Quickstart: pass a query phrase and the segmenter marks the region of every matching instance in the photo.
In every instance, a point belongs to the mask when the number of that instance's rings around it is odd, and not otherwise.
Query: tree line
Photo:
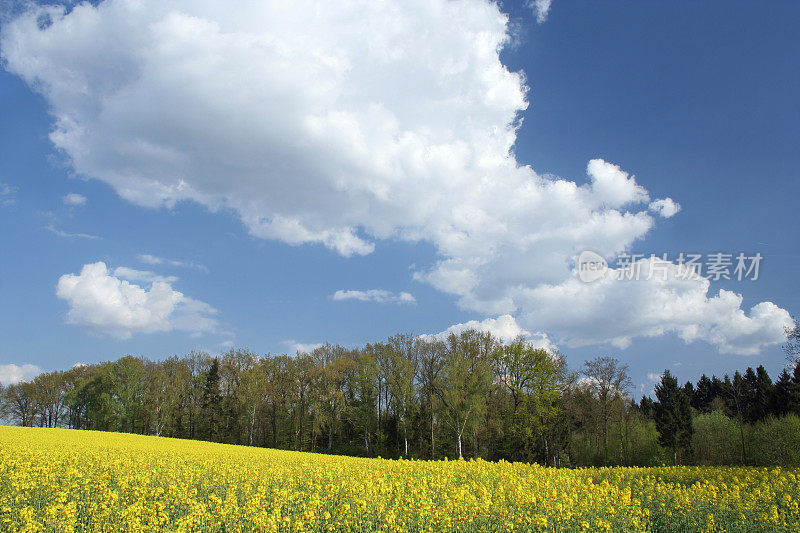
[[[611,356],[586,361],[579,370],[570,370],[563,354],[534,347],[521,338],[507,345],[489,333],[472,330],[443,339],[399,334],[356,350],[326,343],[307,354],[261,356],[239,348],[217,356],[195,352],[158,361],[128,355],[117,360],[38,375],[35,379],[0,388],[0,409],[4,418],[18,425],[126,432],[316,452],[352,455],[430,459],[466,457],[534,462],[555,466],[693,464],[760,464],[800,465],[800,364],[790,373],[785,369],[774,384],[763,366],[722,378],[702,376],[698,382],[682,385],[666,370],[655,388],[655,399],[645,396],[637,403],[631,397],[632,384],[627,367]]]

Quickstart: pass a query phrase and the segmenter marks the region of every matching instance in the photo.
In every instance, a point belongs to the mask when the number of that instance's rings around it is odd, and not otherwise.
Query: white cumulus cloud
[[[417,302],[414,296],[407,292],[400,292],[396,294],[386,290],[373,289],[364,291],[358,290],[337,290],[331,297],[335,301],[354,300],[366,302],[388,303],[403,304],[412,304]]]
[[[64,274],[58,281],[56,295],[70,304],[66,322],[74,325],[83,326],[95,333],[108,335],[124,340],[136,333],[149,333],[181,330],[196,334],[211,333],[218,329],[218,321],[214,317],[218,312],[208,304],[188,297],[172,288],[170,279],[164,279],[150,273],[120,267],[111,272],[103,262],[83,265],[80,274]],[[150,282],[149,288],[131,283],[128,279]]]
[[[28,381],[37,376],[40,372],[39,367],[31,364],[24,364],[20,365],[12,364],[4,364],[0,366],[0,384],[5,385],[9,385],[17,383],[21,381]]]
[[[650,203],[649,206],[650,210],[658,214],[664,218],[670,218],[679,212],[681,208],[680,204],[676,203],[672,198],[665,198],[663,199],[658,199]]]
[[[562,283],[527,289],[521,298],[524,311],[521,318],[524,323],[534,323],[569,346],[607,343],[623,349],[629,346],[635,337],[654,337],[672,333],[687,342],[702,340],[715,345],[721,353],[756,355],[763,347],[785,342],[785,329],[795,324],[789,313],[770,302],[757,303],[747,313],[742,308],[742,296],[730,291],[720,289],[716,295],[709,295],[710,281],[670,262],[646,258],[637,262],[640,276],[629,279],[613,275],[614,269],[605,278],[587,284],[574,277]]]
[[[558,348],[552,343],[546,334],[540,332],[532,333],[522,328],[511,315],[503,315],[495,318],[488,318],[481,321],[474,320],[463,323],[454,324],[443,331],[435,334],[423,334],[420,338],[444,340],[451,334],[459,334],[468,330],[475,330],[489,333],[507,343],[514,341],[519,337],[524,337],[528,343],[537,348],[542,348],[554,353]]]
[[[784,311],[767,302],[745,313],[732,296],[708,296],[702,279],[679,285],[694,297],[692,313],[678,315],[681,296],[647,281],[637,289],[601,284],[573,287],[572,257],[587,248],[607,257],[628,249],[655,226],[654,212],[663,217],[677,213],[677,203],[651,199],[645,187],[620,167],[600,158],[588,162],[586,176],[571,180],[540,174],[516,160],[513,149],[528,93],[524,72],[510,72],[500,61],[500,51],[510,41],[508,18],[495,3],[480,0],[345,1],[324,3],[241,0],[223,4],[169,0],[107,0],[95,6],[85,2],[71,9],[35,6],[0,27],[0,52],[7,68],[43,95],[55,120],[50,140],[69,157],[76,173],[104,181],[130,202],[155,208],[190,199],[214,210],[230,208],[254,236],[296,244],[320,244],[346,256],[371,253],[380,240],[429,241],[440,258],[413,276],[455,297],[462,308],[489,316],[512,315],[529,331],[545,331],[557,341],[623,343],[635,337],[675,332],[687,339],[706,339],[724,351],[749,352],[777,341],[773,332],[785,323]],[[619,302],[622,315],[634,321],[610,320],[601,300]],[[549,9],[549,2],[534,3],[542,21]],[[659,298],[671,314],[646,299],[647,294]]]
[[[288,348],[292,354],[301,353],[310,353],[317,348],[318,348],[324,345],[321,343],[302,343],[298,342],[293,339],[289,339],[282,342],[282,344]]]

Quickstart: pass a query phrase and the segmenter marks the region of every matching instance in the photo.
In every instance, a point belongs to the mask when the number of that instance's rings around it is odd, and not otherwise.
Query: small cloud
[[[309,353],[323,345],[322,343],[301,343],[297,342],[293,339],[288,339],[281,343],[295,353]]]
[[[27,381],[33,378],[41,372],[38,366],[30,364],[24,364],[20,366],[15,364],[6,364],[4,365],[0,365],[0,384],[5,385],[9,385],[17,383],[21,381]]]
[[[87,239],[92,240],[101,239],[101,237],[94,235],[83,233],[71,233],[58,229],[52,224],[49,224],[44,228],[48,231],[60,237],[65,238],[74,238]]]
[[[19,189],[17,187],[0,182],[0,205],[4,206],[8,206],[12,205],[16,203],[16,193]]]
[[[681,206],[668,197],[663,199],[657,199],[649,204],[649,209],[664,218],[669,218],[675,215],[681,210]]]
[[[117,267],[113,272],[113,276],[130,281],[141,281],[149,283],[160,282],[172,283],[177,282],[179,278],[175,276],[162,276],[150,271],[138,270],[126,267]]]
[[[538,24],[544,23],[547,19],[551,5],[552,0],[528,0],[526,3],[527,6],[534,11]]]
[[[416,300],[413,295],[407,292],[402,292],[395,294],[389,291],[373,289],[365,291],[353,290],[337,290],[331,297],[334,301],[355,300],[366,302],[389,303],[394,303],[399,305],[404,304],[415,304]]]
[[[87,201],[86,197],[80,194],[74,193],[69,193],[62,197],[62,201],[65,205],[75,207],[81,206],[85,205]]]
[[[148,254],[142,254],[137,257],[141,262],[152,265],[158,265],[164,263],[164,259],[159,257]]]
[[[140,262],[151,265],[166,265],[175,267],[188,268],[194,269],[206,273],[210,272],[207,267],[198,263],[178,261],[177,260],[167,259],[149,254],[141,254],[137,256]]]
[[[654,391],[656,384],[660,382],[661,376],[656,373],[651,372],[647,374],[647,377],[644,383],[640,384],[640,393],[644,396],[648,396],[652,397],[654,395]]]
[[[172,278],[164,278],[153,273],[122,267],[110,271],[103,262],[84,265],[79,274],[66,274],[60,277],[56,289],[57,297],[68,302],[69,308],[66,318],[66,323],[85,327],[94,333],[108,335],[124,340],[136,333],[166,332],[176,330],[188,332],[193,336],[219,332],[219,323],[215,316],[218,311],[206,303],[186,296],[171,286]],[[149,288],[136,285],[128,280],[143,280],[151,283]]]
[[[443,331],[435,334],[424,334],[419,337],[429,340],[444,340],[451,334],[458,334],[471,329],[490,333],[505,343],[509,343],[520,337],[524,337],[529,344],[536,348],[541,348],[551,353],[555,353],[558,349],[544,332],[532,333],[522,328],[512,315],[502,315],[495,318],[488,318],[481,321],[474,320],[463,323],[454,324]]]

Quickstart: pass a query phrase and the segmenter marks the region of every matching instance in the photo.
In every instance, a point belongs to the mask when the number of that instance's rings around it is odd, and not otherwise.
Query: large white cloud
[[[95,333],[108,335],[123,339],[129,338],[135,333],[150,333],[171,331],[175,329],[197,334],[216,332],[219,323],[213,316],[218,312],[206,303],[188,297],[172,288],[171,282],[151,273],[120,267],[111,273],[103,261],[83,266],[80,274],[66,274],[60,277],[56,290],[57,296],[69,304],[67,323],[86,327]],[[121,278],[149,281],[150,287],[145,288]]]
[[[762,347],[785,342],[785,329],[794,324],[788,312],[769,302],[756,303],[747,314],[741,307],[743,297],[730,291],[721,290],[709,298],[710,281],[670,262],[648,258],[637,261],[634,272],[638,269],[639,274],[616,275],[620,270],[611,270],[607,276],[591,283],[584,283],[575,276],[558,285],[543,285],[525,290],[521,298],[522,322],[536,324],[569,346],[576,346],[599,343],[610,343],[621,348],[627,347],[635,337],[646,336],[653,337],[673,332],[686,342],[703,340],[716,345],[720,352],[750,355],[757,354]]]
[[[512,150],[522,111],[528,106],[524,74],[507,71],[498,56],[508,39],[508,19],[495,4],[484,0],[350,1],[322,3],[245,1],[107,0],[96,7],[82,3],[66,14],[60,8],[35,8],[0,28],[0,51],[8,69],[43,94],[56,121],[50,140],[69,156],[77,173],[108,182],[123,197],[142,206],[168,206],[187,198],[213,209],[233,209],[252,234],[293,244],[318,243],[345,255],[370,254],[378,241],[389,238],[432,242],[441,259],[414,276],[456,297],[461,307],[489,315],[514,314],[530,331],[546,331],[574,342],[607,342],[670,331],[712,342],[725,351],[749,351],[776,340],[763,332],[785,322],[781,310],[762,308],[745,316],[730,297],[708,299],[701,279],[690,283],[698,304],[690,320],[660,311],[644,299],[625,300],[631,289],[597,284],[573,290],[572,257],[585,248],[610,257],[645,236],[655,223],[649,209],[670,217],[678,208],[670,198],[652,202],[645,188],[617,166],[597,158],[588,163],[586,181],[576,182],[543,175],[517,162]],[[603,320],[609,310],[596,305],[578,314],[582,321],[567,329],[577,303],[572,292],[584,299],[615,299],[636,322]],[[643,283],[642,292],[670,298],[657,284]],[[735,315],[737,327],[720,322]]]

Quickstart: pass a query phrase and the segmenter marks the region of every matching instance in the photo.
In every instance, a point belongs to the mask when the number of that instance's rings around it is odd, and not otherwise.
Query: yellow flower
[[[330,531],[462,531],[649,531],[657,524],[673,523],[676,529],[718,531],[731,528],[800,530],[800,472],[794,469],[764,469],[695,467],[556,469],[525,464],[476,460],[428,462],[363,459],[100,432],[0,427],[0,530],[39,532],[104,531]]]

